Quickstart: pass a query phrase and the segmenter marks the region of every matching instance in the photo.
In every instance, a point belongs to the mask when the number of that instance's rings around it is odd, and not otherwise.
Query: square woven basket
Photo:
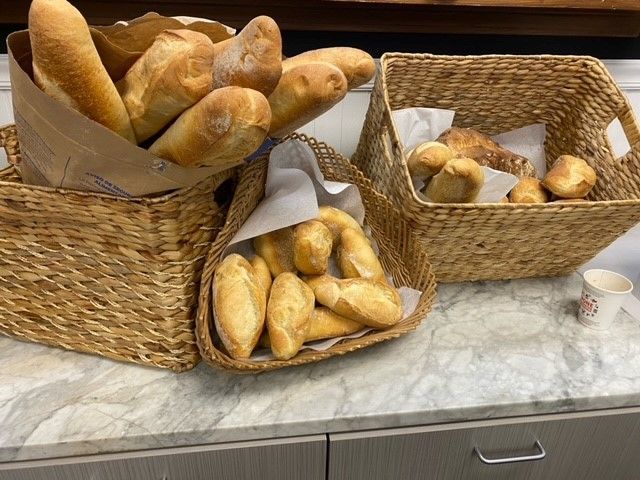
[[[370,181],[346,159],[325,144],[303,135],[294,134],[290,137],[307,143],[315,154],[321,171],[327,180],[357,184],[365,209],[365,223],[370,226],[373,236],[379,247],[381,263],[386,272],[391,274],[396,286],[408,286],[423,292],[416,309],[412,314],[394,326],[384,330],[374,330],[359,338],[343,340],[323,352],[304,350],[289,360],[252,361],[248,360],[235,360],[220,349],[212,313],[212,303],[211,286],[215,270],[226,246],[263,198],[268,164],[268,152],[242,171],[229,211],[226,222],[208,254],[202,278],[197,321],[197,338],[202,358],[212,366],[235,373],[255,373],[314,362],[353,351],[400,336],[416,328],[431,309],[435,300],[436,283],[425,251],[397,210],[380,194],[374,190]]]
[[[131,199],[102,194],[28,185],[23,184],[15,167],[0,170],[0,333],[20,339],[131,362],[171,369],[178,372],[193,368],[200,359],[194,334],[199,281],[206,253],[224,221],[227,204],[213,198],[217,188],[236,175],[234,171],[226,171],[194,186],[155,197]],[[20,157],[15,127],[0,128],[0,142],[7,152],[9,161],[15,163]]]
[[[359,143],[352,162],[371,179],[375,187],[400,209],[423,241],[439,282],[567,275],[640,221],[640,131],[628,101],[599,60],[588,57],[536,56],[441,56],[422,54],[388,53],[383,55]],[[454,126],[475,128],[491,136],[540,121],[548,126],[545,147],[548,166],[562,153],[583,157],[597,172],[598,182],[584,203],[513,204],[445,204],[427,203],[418,198],[411,182],[404,153],[391,111],[411,107],[429,107],[455,110]],[[608,124],[618,117],[632,149],[623,157],[615,158],[606,132]]]

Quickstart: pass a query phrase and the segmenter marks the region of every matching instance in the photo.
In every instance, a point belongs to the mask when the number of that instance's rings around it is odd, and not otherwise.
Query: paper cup
[[[583,285],[578,316],[579,322],[588,327],[599,330],[605,330],[609,328],[626,297],[633,289],[632,281],[617,273],[600,269],[592,269],[585,272],[583,276]]]

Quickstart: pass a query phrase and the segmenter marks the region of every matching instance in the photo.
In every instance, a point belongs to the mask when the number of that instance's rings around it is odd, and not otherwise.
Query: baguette
[[[253,239],[253,246],[257,254],[263,258],[268,266],[269,270],[274,278],[284,272],[296,272],[294,261],[293,244],[293,227],[286,227],[281,229],[263,234]]]
[[[266,298],[264,289],[248,261],[238,254],[230,254],[217,267],[214,278],[214,302],[215,324],[219,336],[230,356],[236,359],[248,358],[258,341],[264,326],[266,309]]]
[[[340,244],[337,250],[338,262],[343,278],[357,278],[361,277],[386,283],[386,279],[384,271],[368,239],[360,232],[350,228],[342,230]]]
[[[220,88],[232,85],[253,89],[259,91],[266,96],[270,95],[276,87],[282,72],[282,43],[280,31],[275,21],[268,16],[259,16],[250,21],[238,35],[214,45],[215,59],[213,74],[213,88]]]
[[[324,224],[330,231],[332,236],[332,246],[335,251],[340,241],[340,236],[343,230],[347,228],[353,229],[365,236],[364,232],[359,224],[355,219],[345,212],[336,208],[329,206],[320,206],[318,220]]]
[[[35,84],[49,96],[120,135],[132,143],[137,141],[124,104],[114,84],[102,63],[92,40],[88,25],[79,11],[65,0],[33,0],[29,10],[28,24],[33,59],[32,63]]]
[[[281,138],[291,133],[328,110],[344,98],[347,92],[347,80],[340,69],[328,63],[319,63],[302,64],[284,71],[275,89],[269,96],[269,102],[272,112],[272,119],[269,136],[275,138]]]
[[[253,267],[257,277],[264,289],[265,290],[266,298],[270,297],[269,296],[272,283],[272,279],[270,271],[268,266],[266,262],[263,258],[256,254],[250,261],[251,266]]]
[[[375,73],[376,66],[372,57],[367,53],[359,49],[348,47],[332,47],[308,51],[286,59],[282,62],[283,72],[294,67],[310,63],[319,62],[329,63],[339,68],[345,76],[347,83],[347,89],[350,90],[366,83],[372,79]]]
[[[213,91],[181,115],[148,149],[152,154],[183,166],[216,166],[221,170],[241,164],[243,160],[260,146],[266,137],[270,121],[270,110],[266,99],[260,92],[242,87],[225,87]]]
[[[167,30],[158,35],[153,43],[128,71],[122,80],[117,84],[131,121],[138,143],[142,142],[158,132],[171,121],[210,92],[212,88],[213,42],[204,34],[184,29],[182,30]]]
[[[273,282],[267,306],[267,326],[270,339],[272,352],[277,359],[286,360],[296,355],[301,347],[308,333],[310,326],[310,315],[314,307],[314,296],[312,290],[292,272],[286,272],[277,276]]]
[[[324,274],[328,268],[329,259],[332,249],[332,235],[328,228],[322,223],[318,221],[312,220],[300,224],[295,227],[293,235],[293,250],[295,267],[303,274],[311,275]]]

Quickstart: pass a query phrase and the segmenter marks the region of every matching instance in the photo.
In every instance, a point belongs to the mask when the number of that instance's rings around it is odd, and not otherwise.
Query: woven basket
[[[211,283],[223,250],[263,197],[268,163],[268,154],[245,168],[241,175],[226,223],[208,254],[202,278],[197,321],[197,337],[201,355],[206,362],[218,368],[238,373],[254,373],[314,362],[360,349],[404,334],[416,328],[430,310],[435,299],[436,285],[426,253],[399,214],[383,196],[375,192],[370,182],[344,158],[325,144],[303,135],[294,134],[290,138],[298,139],[307,143],[315,153],[322,173],[329,180],[351,183],[358,186],[365,208],[365,221],[371,228],[373,237],[379,246],[381,261],[386,272],[392,274],[396,286],[408,286],[423,292],[415,312],[395,326],[381,331],[372,331],[360,338],[344,340],[322,352],[304,350],[290,360],[275,360],[265,361],[235,360],[217,348],[217,336],[212,315]]]
[[[383,56],[358,147],[352,160],[404,214],[424,242],[438,282],[565,275],[588,260],[640,220],[640,132],[629,103],[600,62],[589,57],[525,56],[493,56],[465,57],[388,53]],[[474,128],[491,135],[539,122],[547,124],[546,153],[548,165],[563,153],[584,157],[597,172],[598,180],[586,203],[510,204],[431,204],[419,199],[413,189],[399,137],[390,111],[410,107],[432,107],[456,110],[454,125]],[[623,158],[615,159],[605,129],[616,116],[620,120],[632,148]]]
[[[0,332],[15,338],[157,367],[169,368],[177,372],[193,368],[200,359],[194,335],[194,324],[200,275],[208,249],[224,221],[226,206],[214,203],[214,191],[235,173],[230,170],[195,186],[154,198],[127,199],[101,194],[27,185],[22,184],[14,166],[0,172]],[[14,127],[0,128],[0,139],[12,163],[19,163],[19,152]]]

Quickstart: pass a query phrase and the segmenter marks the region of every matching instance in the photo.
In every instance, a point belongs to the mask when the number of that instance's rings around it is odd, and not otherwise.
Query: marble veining
[[[0,338],[0,461],[19,460],[355,430],[416,425],[461,420],[640,405],[640,322],[621,311],[611,331],[597,332],[577,324],[576,309],[582,281],[577,274],[569,277],[439,285],[437,306],[416,331],[401,338],[321,363],[253,376],[238,376],[211,369],[203,363],[189,373],[179,374]]]

